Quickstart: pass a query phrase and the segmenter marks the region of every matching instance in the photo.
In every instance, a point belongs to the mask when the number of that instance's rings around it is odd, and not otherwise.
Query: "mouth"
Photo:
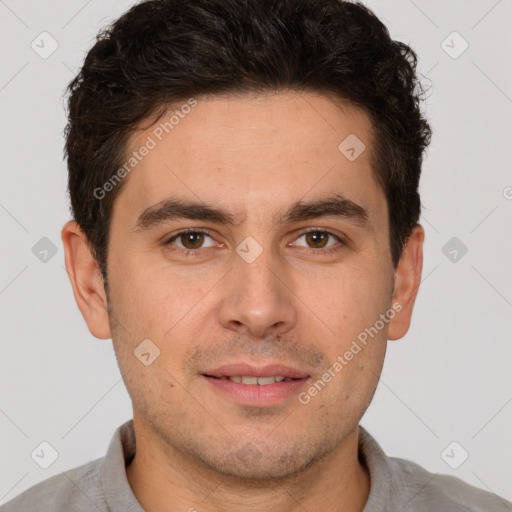
[[[270,376],[266,377],[262,376],[225,376],[217,377],[209,375],[204,375],[207,377],[217,378],[223,380],[230,380],[233,382],[240,383],[246,385],[258,385],[262,386],[269,385],[281,382],[285,382],[300,379],[294,379],[289,377],[279,376]]]
[[[248,405],[256,407],[268,407],[278,405],[286,399],[298,393],[310,378],[309,374],[299,369],[281,364],[273,364],[262,367],[243,363],[226,365],[206,372],[200,375],[213,391],[232,402],[242,405]]]

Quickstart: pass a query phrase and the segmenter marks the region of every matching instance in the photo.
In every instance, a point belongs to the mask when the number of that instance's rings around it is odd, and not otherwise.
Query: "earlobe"
[[[98,263],[89,250],[86,237],[76,221],[68,221],[62,229],[61,236],[65,253],[65,265],[72,286],[74,297],[92,335],[100,339],[106,339],[111,338],[110,326],[108,318],[107,301],[103,282]]]
[[[413,228],[404,248],[395,275],[394,290],[392,304],[398,303],[401,308],[389,325],[388,332],[388,340],[394,340],[402,338],[407,332],[409,328],[415,301],[421,281],[421,277],[423,262],[423,245],[425,233],[421,225],[417,224]]]

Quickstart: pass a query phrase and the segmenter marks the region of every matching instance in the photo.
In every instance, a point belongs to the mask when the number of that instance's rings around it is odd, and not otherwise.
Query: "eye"
[[[305,246],[308,251],[312,251],[313,253],[324,252],[329,252],[339,250],[345,245],[344,241],[338,236],[330,232],[316,228],[313,228],[302,234],[296,240],[304,239],[307,245]],[[329,245],[329,238],[335,242]],[[338,246],[336,246],[336,241],[338,242]],[[334,250],[330,248],[334,246]]]
[[[181,249],[191,252],[194,252],[202,247],[204,242],[205,236],[213,240],[211,236],[207,232],[190,229],[181,231],[166,241],[163,245],[177,245]],[[214,246],[214,243],[207,247],[211,247]],[[174,244],[176,240],[178,243]]]

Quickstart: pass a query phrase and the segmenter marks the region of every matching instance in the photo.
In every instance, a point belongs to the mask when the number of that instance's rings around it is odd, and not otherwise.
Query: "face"
[[[109,285],[108,326],[123,377],[133,403],[135,423],[145,427],[166,454],[177,453],[205,467],[234,477],[279,478],[295,473],[337,449],[354,431],[373,395],[382,366],[387,339],[398,316],[395,273],[390,258],[388,214],[385,196],[375,181],[370,162],[372,144],[370,120],[362,110],[319,94],[279,93],[275,95],[202,98],[166,132],[156,125],[131,137],[130,154],[145,145],[153,146],[132,170],[114,203],[109,243],[107,272]],[[339,144],[353,133],[366,147],[354,160],[354,152]],[[99,335],[106,326],[93,328],[106,320],[91,320],[88,327]]]

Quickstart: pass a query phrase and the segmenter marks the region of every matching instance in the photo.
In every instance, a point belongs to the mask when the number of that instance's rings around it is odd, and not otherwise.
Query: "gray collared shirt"
[[[491,493],[475,488],[455,477],[430,473],[415,463],[402,459],[388,457],[369,433],[360,425],[359,450],[370,471],[371,485],[369,497],[363,512],[450,512],[454,511],[487,512],[499,512],[512,511],[511,503]],[[135,437],[132,419],[117,428],[110,443],[106,456],[55,476],[35,485],[0,507],[1,512],[145,512],[132,491],[126,476],[126,467],[131,461],[135,453]]]

